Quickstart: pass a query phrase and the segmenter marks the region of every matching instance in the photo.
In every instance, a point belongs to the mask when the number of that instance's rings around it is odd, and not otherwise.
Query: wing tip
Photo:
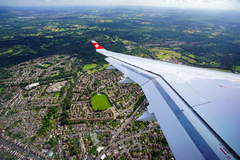
[[[105,49],[99,44],[94,40],[91,40],[92,43],[96,50],[100,50],[105,51]]]

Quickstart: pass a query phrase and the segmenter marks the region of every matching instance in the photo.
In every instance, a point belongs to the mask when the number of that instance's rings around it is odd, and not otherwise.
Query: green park
[[[91,104],[94,111],[105,110],[109,108],[110,106],[111,108],[111,106],[106,95],[104,94],[96,94],[98,95],[94,95],[91,99]]]

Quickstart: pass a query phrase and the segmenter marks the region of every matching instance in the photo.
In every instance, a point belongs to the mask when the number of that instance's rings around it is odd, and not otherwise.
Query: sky
[[[189,8],[210,9],[231,10],[240,10],[240,0],[0,0],[0,6],[73,6],[94,5],[105,5],[103,6],[110,5],[124,5],[143,6],[155,6],[164,7],[185,8]]]

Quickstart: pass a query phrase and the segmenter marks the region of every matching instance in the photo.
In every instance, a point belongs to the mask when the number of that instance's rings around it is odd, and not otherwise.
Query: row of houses
[[[10,137],[6,136],[2,133],[1,135],[1,139],[2,138],[7,141],[23,149],[26,149],[27,147],[27,145],[25,145],[18,141],[14,140],[13,141]]]
[[[16,151],[12,150],[12,149],[7,147],[2,144],[0,144],[0,150],[4,152],[6,152],[12,155],[13,156],[14,156],[20,159],[33,160],[33,158],[30,158],[25,156],[21,154]]]

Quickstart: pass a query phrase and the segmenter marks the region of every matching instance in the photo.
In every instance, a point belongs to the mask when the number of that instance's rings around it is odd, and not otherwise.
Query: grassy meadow
[[[109,108],[110,107],[112,106],[110,104],[107,97],[105,96],[107,95],[102,94],[100,95],[96,95],[91,98],[91,102],[93,110],[105,110]]]

